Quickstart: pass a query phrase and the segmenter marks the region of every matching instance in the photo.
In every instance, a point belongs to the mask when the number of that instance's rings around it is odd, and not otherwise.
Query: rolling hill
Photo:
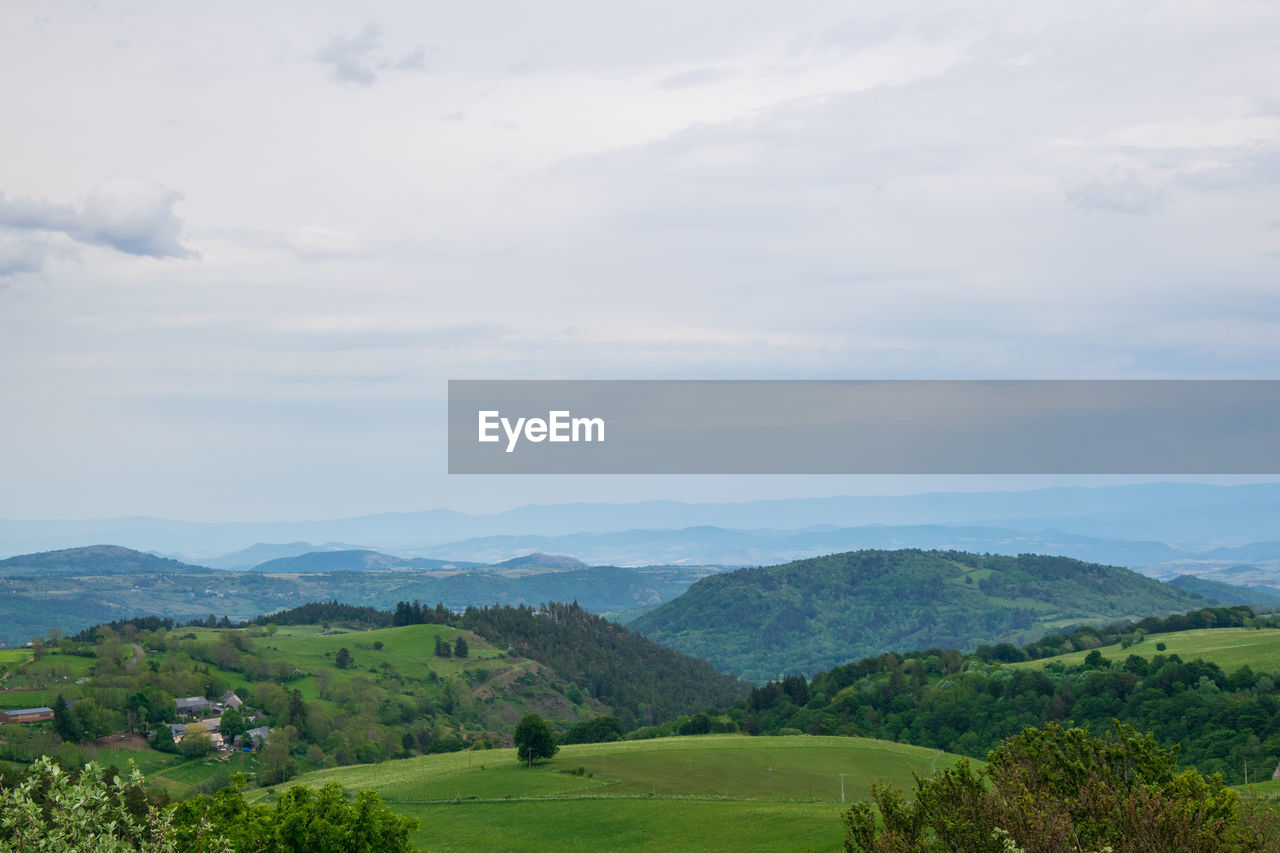
[[[764,568],[745,569],[704,578],[679,597],[634,620],[633,627],[657,641],[713,663],[721,669],[758,682],[795,672],[810,674],[852,660],[892,650],[930,648],[970,650],[982,643],[1027,642],[1053,629],[1090,620],[1115,621],[1188,610],[1208,603],[1205,598],[1126,570],[1058,557],[980,555],[948,551],[870,551],[844,553]]]
[[[810,737],[747,738],[736,734],[564,746],[552,761],[531,771],[520,766],[513,750],[430,756],[382,765],[327,769],[304,775],[295,782],[318,786],[335,779],[349,792],[375,788],[395,811],[421,819],[422,826],[412,840],[430,850],[588,851],[611,850],[753,851],[841,849],[842,774],[847,801],[866,799],[872,781],[910,786],[913,774],[953,765],[958,757],[933,750],[862,738]]]
[[[168,616],[181,622],[214,614],[237,621],[315,601],[334,601],[389,609],[402,599],[441,603],[458,612],[469,606],[512,605],[574,600],[593,612],[624,619],[678,596],[693,582],[720,569],[706,566],[621,568],[612,566],[566,569],[572,558],[531,556],[533,563],[557,561],[558,566],[477,569],[473,566],[425,559],[403,559],[364,550],[319,552],[274,560],[254,571],[237,572],[199,567],[114,546],[97,546],[10,558],[0,563],[0,588],[10,605],[0,612],[0,643],[19,644],[57,628],[70,635],[90,625],[144,615]]]
[[[169,574],[194,571],[208,571],[203,567],[193,566],[178,561],[112,545],[96,545],[17,556],[0,561],[0,575],[7,576],[27,574],[111,575],[157,573]]]
[[[1280,589],[1233,585],[1215,580],[1206,579],[1191,575],[1181,575],[1167,582],[1171,585],[1228,605],[1243,604],[1263,608],[1280,607]]]
[[[483,565],[478,563],[424,558],[403,558],[365,549],[313,551],[297,555],[272,559],[254,566],[251,570],[266,573],[313,573],[379,571],[399,569],[415,569],[423,571],[448,571],[475,568]]]

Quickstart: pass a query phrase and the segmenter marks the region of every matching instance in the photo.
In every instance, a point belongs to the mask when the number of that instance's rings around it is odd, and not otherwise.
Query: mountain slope
[[[1204,607],[1207,599],[1122,569],[1057,557],[978,555],[951,551],[873,550],[837,554],[764,568],[746,569],[705,578],[675,599],[638,618],[631,626],[653,639],[753,681],[761,681],[792,672],[810,673],[852,660],[893,650],[935,647],[968,650],[984,643],[1029,641],[1055,628],[1091,619],[1115,621]]]
[[[659,563],[695,563],[744,566],[773,564],[851,550],[912,548],[1005,554],[1012,556],[1023,553],[1051,554],[1134,568],[1186,557],[1186,553],[1161,542],[1090,538],[1054,529],[1027,531],[996,527],[927,525],[874,525],[854,527],[813,526],[802,529],[729,529],[707,525],[670,529],[633,529],[602,533],[577,533],[565,535],[507,535],[461,540],[422,550],[423,554],[443,553],[489,562],[500,560],[512,553],[531,550],[575,554],[593,564],[637,565]],[[1280,555],[1278,544],[1270,553]]]
[[[1228,605],[1249,605],[1257,607],[1280,607],[1280,590],[1234,585],[1190,575],[1182,575],[1167,582],[1171,585]]]
[[[17,556],[0,561],[0,572],[7,574],[28,573],[44,575],[56,573],[109,575],[147,573],[172,573],[196,571],[207,571],[207,569],[113,545],[97,545]]]
[[[268,560],[253,567],[253,571],[268,573],[316,573],[358,571],[382,571],[396,569],[415,569],[429,571],[474,568],[481,564],[421,558],[403,558],[365,549],[350,550],[314,551],[298,555]]]
[[[467,606],[575,601],[595,613],[625,617],[672,599],[716,567],[648,567],[635,569],[604,566],[571,570],[465,570],[470,564],[418,559],[407,560],[367,551],[321,552],[278,561],[264,569],[241,572],[190,566],[123,548],[99,546],[13,558],[0,563],[0,589],[9,605],[0,609],[0,643],[22,643],[55,627],[70,635],[91,624],[145,615],[167,616],[181,622],[214,614],[240,620],[313,601],[326,601],[389,608],[402,601],[418,599],[431,605],[438,601],[459,612]]]

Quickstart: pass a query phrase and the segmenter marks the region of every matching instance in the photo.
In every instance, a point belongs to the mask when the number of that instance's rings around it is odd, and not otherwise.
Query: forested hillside
[[[1013,557],[909,549],[890,551],[859,551],[711,576],[696,583],[680,597],[636,619],[632,627],[659,642],[714,663],[718,668],[758,682],[796,672],[811,673],[889,649],[938,647],[971,650],[983,643],[1026,642],[1052,629],[1090,620],[1110,621],[1183,611],[1209,603],[1206,599],[1126,570],[1064,558],[1032,555]]]
[[[867,736],[982,757],[1000,741],[1024,729],[1056,722],[1105,730],[1116,720],[1152,733],[1164,748],[1180,748],[1179,760],[1208,773],[1220,772],[1231,782],[1243,782],[1247,766],[1252,779],[1269,778],[1280,758],[1280,619],[1256,614],[1247,607],[1209,609],[1122,625],[1050,635],[1022,649],[1009,644],[982,647],[971,656],[936,648],[904,653],[883,653],[806,678],[796,674],[754,689],[739,713],[744,730],[752,734],[810,733]],[[1070,653],[1068,660],[1041,656]]]
[[[713,666],[647,640],[643,636],[582,609],[576,604],[552,604],[543,609],[499,607],[466,610],[461,625],[495,644],[545,664],[585,690],[593,698],[612,708],[627,728],[669,720],[678,715],[731,701],[749,688],[745,683],[717,671]]]

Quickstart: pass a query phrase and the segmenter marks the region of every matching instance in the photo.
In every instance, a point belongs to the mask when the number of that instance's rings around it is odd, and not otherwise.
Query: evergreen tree
[[[55,731],[62,740],[68,742],[78,742],[82,739],[83,731],[78,732],[76,722],[62,694],[58,694],[53,705],[53,727]]]

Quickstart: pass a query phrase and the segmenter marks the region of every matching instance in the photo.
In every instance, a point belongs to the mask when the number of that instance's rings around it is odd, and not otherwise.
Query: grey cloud
[[[1145,185],[1132,170],[1117,170],[1108,174],[1078,184],[1067,191],[1067,200],[1080,209],[1130,214],[1148,214],[1156,212],[1164,203],[1164,191]]]
[[[37,272],[43,267],[48,255],[48,247],[42,243],[36,242],[0,241],[0,277],[23,273]]]
[[[691,87],[717,81],[729,76],[728,72],[709,67],[705,67],[671,75],[662,79],[658,85],[663,88],[670,89],[679,89]]]
[[[363,86],[370,86],[378,80],[374,68],[377,53],[381,47],[382,28],[379,24],[372,22],[366,24],[359,34],[350,38],[335,36],[328,45],[318,52],[317,58],[320,62],[331,65],[333,78],[340,82],[348,82]]]
[[[127,254],[160,258],[196,258],[197,254],[181,243],[184,221],[173,213],[173,205],[184,197],[181,193],[156,184],[124,179],[117,179],[92,188],[81,209],[25,197],[9,198],[0,192],[0,227],[17,230],[60,233],[80,243],[105,246]],[[21,253],[29,266],[40,252],[29,242]]]
[[[434,53],[434,50],[429,51],[425,45],[419,44],[411,51],[399,60],[393,64],[394,68],[400,70],[424,70]]]
[[[358,34],[351,37],[336,36],[316,54],[317,61],[331,66],[331,75],[337,82],[350,83],[364,87],[371,87],[379,78],[379,72],[387,69],[400,70],[424,70],[434,55],[434,51],[421,43],[396,61],[384,56],[382,42],[383,28],[377,22],[368,22]]]

